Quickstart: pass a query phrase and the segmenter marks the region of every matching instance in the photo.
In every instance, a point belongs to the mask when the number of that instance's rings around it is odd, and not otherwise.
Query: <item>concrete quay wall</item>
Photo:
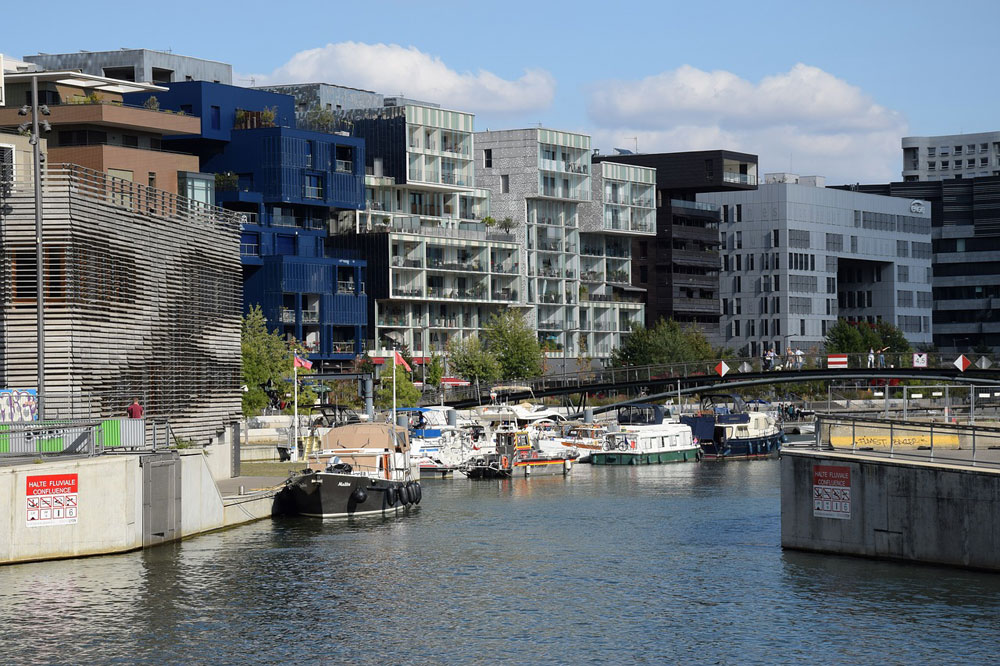
[[[260,492],[224,498],[216,481],[225,458],[221,450],[194,449],[151,454],[117,455],[46,461],[42,463],[0,467],[0,520],[0,564],[126,552],[268,517],[272,514],[273,492]],[[28,485],[29,478],[60,478],[75,476],[75,522],[33,519],[29,511],[35,507]]]
[[[781,455],[781,540],[782,548],[957,566],[1000,571],[1000,470],[928,461],[903,460],[828,451],[785,451]]]

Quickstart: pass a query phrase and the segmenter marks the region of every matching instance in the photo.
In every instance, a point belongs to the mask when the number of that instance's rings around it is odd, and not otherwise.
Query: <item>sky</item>
[[[824,2],[674,2],[508,1],[496,3],[446,1],[406,2],[193,2],[177,0],[166,5],[133,5],[123,12],[121,3],[46,1],[43,29],[2,31],[0,51],[9,56],[142,47],[231,63],[236,85],[302,82],[328,82],[438,103],[446,108],[475,112],[477,130],[539,126],[590,134],[593,147],[606,154],[619,147],[644,153],[720,149],[758,154],[760,173],[777,171],[826,176],[828,184],[900,181],[902,137],[1000,130],[1000,87],[994,72],[1000,51],[995,32],[1000,22],[1000,2],[973,0],[943,2],[881,0]]]

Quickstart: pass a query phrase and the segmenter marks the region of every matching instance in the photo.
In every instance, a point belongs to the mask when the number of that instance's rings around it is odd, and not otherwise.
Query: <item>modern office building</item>
[[[241,244],[244,308],[260,305],[270,327],[278,329],[286,338],[300,340],[320,369],[338,369],[348,365],[363,352],[367,333],[365,263],[328,245],[329,233],[343,215],[352,219],[364,200],[364,141],[349,136],[296,129],[294,100],[291,96],[209,82],[196,81],[171,84],[169,91],[156,93],[161,108],[184,112],[199,120],[189,135],[170,137],[168,147],[198,155],[202,170],[213,174],[216,202],[226,209],[240,213],[242,221]],[[128,95],[129,103],[145,104],[150,95]]]
[[[632,285],[646,290],[645,320],[648,328],[663,318],[697,326],[715,346],[723,343],[719,336],[719,227],[722,217],[718,207],[695,199],[698,194],[708,192],[739,192],[753,190],[757,185],[757,156],[721,150],[673,153],[594,156],[594,162],[612,162],[650,167],[656,170],[656,238],[635,238],[632,242]]]
[[[342,248],[358,252],[368,263],[369,320],[375,323],[371,355],[377,363],[405,344],[419,364],[444,351],[449,339],[480,335],[490,316],[510,307],[523,307],[523,292],[519,284],[518,246],[512,236],[484,223],[490,212],[489,192],[476,187],[476,174],[473,165],[474,115],[407,100],[397,107],[389,101],[383,106],[367,109],[343,110],[337,114],[341,129],[366,141],[366,207],[353,218],[344,220],[334,241]]]
[[[53,128],[46,136],[49,148],[49,159],[53,162],[75,164],[173,194],[182,193],[205,203],[211,203],[210,195],[194,196],[194,191],[186,192],[188,182],[211,181],[211,176],[199,175],[199,159],[194,155],[163,150],[163,141],[169,137],[198,132],[199,118],[164,112],[152,107],[134,106],[123,103],[123,94],[149,87],[100,76],[80,76],[70,72],[11,73],[6,76],[7,106],[0,109],[0,127],[15,128],[26,119],[19,113],[22,105],[31,103],[31,79],[38,79],[39,103],[47,105],[50,114],[43,117]]]
[[[790,174],[768,174],[767,182],[754,191],[699,194],[699,201],[723,207],[722,231],[721,330],[725,346],[755,357],[765,349],[821,348],[828,329],[839,317],[854,322],[887,321],[899,327],[913,345],[931,344],[931,210],[925,202],[825,188],[820,177],[799,178]]]
[[[207,445],[240,417],[240,289],[239,222],[236,214],[187,200],[177,195],[75,165],[57,164],[49,158],[44,171],[43,209],[46,418],[104,418],[121,416],[133,398],[139,398],[149,418],[168,419],[175,437]],[[0,132],[0,224],[3,230],[3,278],[0,282],[0,387],[36,388],[38,380],[38,328],[33,160],[27,137]]]
[[[903,162],[902,178],[905,182],[920,181],[931,181],[991,176],[1000,176],[1000,132],[985,132],[979,133],[918,137],[906,137],[902,138]]]
[[[632,237],[653,235],[653,171],[616,164],[593,173],[590,136],[541,128],[477,132],[475,162],[478,183],[492,192],[492,216],[498,220],[510,219],[524,269],[525,304],[532,307],[540,342],[550,358],[563,360],[552,364],[556,371],[577,369],[566,362],[575,359],[605,359],[632,325],[643,323],[642,290],[630,285]]]
[[[933,280],[933,342],[942,351],[969,352],[975,349],[1000,348],[1000,263],[997,259],[1000,248],[1000,176],[989,176],[931,181],[908,181],[877,185],[851,185],[843,188],[857,191],[901,198],[906,201],[927,201],[932,215]]]
[[[232,85],[232,66],[226,63],[179,55],[168,52],[145,49],[120,49],[109,51],[82,51],[75,53],[51,54],[41,53],[23,57],[24,61],[35,64],[46,70],[78,70],[87,74],[118,79],[125,81],[164,84],[186,81],[205,81]]]

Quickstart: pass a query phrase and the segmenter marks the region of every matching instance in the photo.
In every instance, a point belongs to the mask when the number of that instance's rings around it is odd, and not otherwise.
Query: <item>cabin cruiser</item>
[[[740,396],[728,394],[707,394],[702,397],[699,412],[694,416],[683,416],[680,421],[690,426],[706,458],[711,460],[764,458],[778,455],[781,445],[785,440],[784,432],[774,416],[765,412],[749,412]]]
[[[519,427],[512,423],[506,423],[500,425],[494,432],[495,452],[480,453],[469,458],[460,468],[461,472],[471,479],[489,478],[507,478],[517,475],[527,476],[551,474],[568,474],[578,453],[567,448],[554,452],[544,452],[537,447],[537,440],[533,441],[529,430]]]
[[[423,494],[420,484],[411,477],[409,442],[407,429],[384,423],[356,423],[333,428],[321,437],[323,449],[309,457],[307,468],[290,476],[275,498],[277,511],[295,515],[328,518],[378,514],[391,515],[420,503]]]
[[[618,426],[607,433],[601,450],[593,452],[591,462],[596,465],[644,465],[676,462],[695,461],[701,459],[701,450],[694,440],[690,426],[668,420],[665,409],[659,405],[625,405],[618,408],[617,418]]]
[[[473,435],[469,428],[449,425],[448,412],[453,412],[452,408],[436,407],[397,408],[397,415],[405,415],[408,421],[412,463],[416,464],[420,477],[444,477],[452,475],[461,463],[468,458],[473,449]]]

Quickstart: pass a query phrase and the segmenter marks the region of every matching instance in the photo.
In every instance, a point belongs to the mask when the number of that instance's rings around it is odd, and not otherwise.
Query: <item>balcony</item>
[[[241,243],[240,248],[240,252],[241,256],[260,256],[260,249],[259,244],[253,243]]]
[[[423,261],[420,259],[411,259],[398,256],[393,256],[391,262],[392,266],[398,268],[423,268]]]
[[[324,194],[323,187],[319,186],[310,186],[306,185],[308,186],[304,186],[304,197],[308,199],[323,199]]]
[[[352,294],[356,293],[356,283],[353,281],[337,281],[337,292],[343,294]],[[364,293],[363,282],[362,287],[359,293]]]
[[[515,262],[501,262],[493,264],[492,273],[511,274],[518,274],[519,270],[519,264]]]
[[[477,272],[482,272],[483,269],[480,260],[463,262],[459,261],[446,261],[439,259],[428,258],[427,263],[427,268],[430,269],[446,271]]]
[[[379,324],[380,326],[401,327],[408,327],[409,325],[405,315],[383,315],[380,319]]]
[[[757,176],[749,174],[745,174],[733,172],[723,172],[723,182],[744,185],[756,186],[758,182]]]
[[[555,252],[559,252],[561,244],[560,241],[555,241],[541,240],[538,244],[538,251]]]
[[[280,319],[282,323],[291,324],[296,323],[296,314],[294,308],[281,308],[280,313]]]
[[[348,174],[353,173],[353,162],[346,160],[341,160],[337,159],[335,162],[335,171],[338,173],[346,173]]]
[[[514,289],[507,288],[509,289],[504,289],[494,290],[491,295],[491,300],[498,301],[517,301],[518,297],[518,292]]]
[[[337,354],[355,354],[356,344],[354,341],[333,341],[330,348],[332,353]]]
[[[320,314],[318,310],[307,310],[303,309],[302,312],[302,319],[303,323],[319,323]]]
[[[82,103],[72,103],[49,105],[50,113],[47,119],[56,130],[62,125],[93,126],[107,126],[119,132],[123,130],[130,131],[148,132],[165,136],[187,134],[199,134],[201,130],[201,121],[199,117],[126,105],[116,102],[94,102],[86,101]],[[19,107],[9,106],[0,109],[0,126],[15,127],[25,120],[18,115]]]
[[[393,287],[391,297],[410,298],[423,298],[423,289],[419,287]]]
[[[601,282],[605,281],[605,276],[603,272],[590,270],[590,271],[582,271],[580,277],[582,281],[591,282]]]

